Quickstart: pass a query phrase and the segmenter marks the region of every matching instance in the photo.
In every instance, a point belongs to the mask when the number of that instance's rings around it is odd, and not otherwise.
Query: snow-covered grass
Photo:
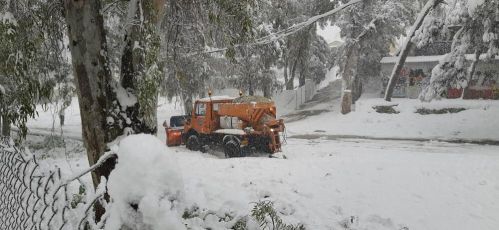
[[[313,134],[330,135],[347,135],[388,138],[416,138],[446,140],[453,139],[480,140],[499,140],[499,120],[497,116],[499,112],[499,101],[483,100],[443,100],[424,103],[414,99],[393,99],[393,102],[388,103],[379,98],[371,98],[358,101],[355,107],[355,111],[345,116],[339,113],[339,103],[331,103],[332,112],[325,113],[299,121],[286,124],[288,130],[288,134],[293,135]],[[467,110],[458,113],[433,115],[422,115],[414,112],[421,108],[432,109],[463,108]],[[399,111],[399,114],[387,114],[377,113],[372,107],[378,105],[396,105],[395,110]]]

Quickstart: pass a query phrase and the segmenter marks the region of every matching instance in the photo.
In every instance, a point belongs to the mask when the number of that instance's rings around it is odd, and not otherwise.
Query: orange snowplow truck
[[[226,157],[244,157],[249,150],[255,150],[264,151],[272,154],[281,151],[281,144],[280,133],[284,132],[285,127],[282,119],[276,119],[276,108],[273,102],[267,98],[255,96],[243,96],[236,98],[221,96],[211,97],[196,100],[191,116],[174,116],[170,118],[170,127],[165,120],[163,124],[166,130],[167,138],[166,142],[168,146],[177,146],[185,144],[188,149],[195,151],[205,151],[205,146],[212,146],[210,145],[222,146]]]

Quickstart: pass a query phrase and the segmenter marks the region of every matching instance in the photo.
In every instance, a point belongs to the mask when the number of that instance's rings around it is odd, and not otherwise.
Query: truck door
[[[194,118],[196,118],[192,121],[192,125],[197,132],[202,133],[208,133],[209,131],[209,123],[207,115],[208,105],[206,102],[196,102],[195,107],[193,112],[194,114]]]

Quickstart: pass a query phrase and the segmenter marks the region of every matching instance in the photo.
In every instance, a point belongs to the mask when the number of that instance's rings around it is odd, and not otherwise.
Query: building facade
[[[438,55],[424,56],[420,56],[411,56],[407,57],[404,67],[401,72],[393,93],[393,97],[404,98],[418,98],[421,91],[429,84],[432,70],[445,55]],[[474,74],[466,89],[453,88],[448,88],[443,97],[452,98],[461,98],[462,95],[464,99],[499,99],[499,56],[494,59],[489,61],[481,60],[478,63]],[[385,57],[381,60],[383,79],[383,89],[386,89],[388,81],[398,57]],[[465,56],[470,65],[474,59],[474,55],[470,54]]]

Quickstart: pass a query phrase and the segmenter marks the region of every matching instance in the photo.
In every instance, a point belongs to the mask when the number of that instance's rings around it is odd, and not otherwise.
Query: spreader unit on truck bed
[[[280,134],[284,131],[285,127],[282,119],[276,119],[276,108],[274,102],[267,98],[255,96],[243,96],[236,98],[221,96],[210,97],[196,100],[191,115],[185,116],[174,116],[170,118],[170,127],[165,120],[163,125],[166,129],[167,139],[166,141],[168,146],[177,146],[185,144],[188,149],[195,151],[204,151],[206,146],[222,146],[226,157],[244,157],[249,150],[257,150],[267,152],[271,154],[281,151],[281,141]]]

